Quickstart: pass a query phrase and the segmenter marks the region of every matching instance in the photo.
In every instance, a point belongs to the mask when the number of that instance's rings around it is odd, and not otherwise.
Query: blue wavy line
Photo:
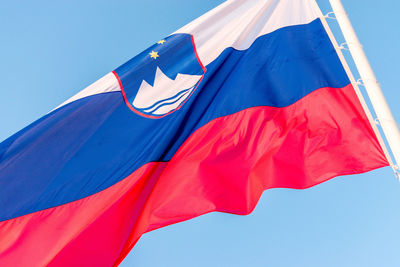
[[[157,110],[164,106],[173,104],[177,102],[184,97],[185,97],[186,94],[181,95],[178,99],[174,100],[176,101],[168,102],[164,103],[160,105],[151,111],[143,111],[146,113],[153,113]]]
[[[157,107],[160,104],[164,103],[166,101],[174,99],[185,93],[190,90],[193,89],[194,85],[193,87],[183,90],[179,92],[173,96],[162,100],[158,101],[152,105],[148,107],[142,108],[136,108],[139,110],[143,111],[150,110]]]

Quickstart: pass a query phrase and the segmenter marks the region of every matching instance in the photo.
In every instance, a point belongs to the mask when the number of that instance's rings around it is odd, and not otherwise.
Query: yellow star
[[[153,52],[149,53],[150,57],[154,59],[158,59],[156,58],[159,57],[158,52],[151,51]]]
[[[161,40],[156,43],[158,44],[163,44],[167,41],[163,40]]]

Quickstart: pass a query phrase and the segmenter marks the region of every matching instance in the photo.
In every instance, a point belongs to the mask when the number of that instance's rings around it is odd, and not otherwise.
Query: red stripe
[[[214,120],[198,130],[188,139],[169,163],[151,163],[147,164],[120,182],[103,191],[80,200],[6,221],[0,223],[0,266],[107,266],[120,263],[143,233],[213,211],[219,211],[240,214],[248,214],[253,210],[262,192],[266,189],[276,187],[307,188],[339,175],[359,173],[389,165],[382,150],[351,86],[341,89],[323,88],[314,92],[292,105],[284,108],[256,107]]]

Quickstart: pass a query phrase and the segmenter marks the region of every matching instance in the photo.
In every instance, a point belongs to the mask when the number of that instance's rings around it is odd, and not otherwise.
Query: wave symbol
[[[137,110],[143,113],[154,115],[163,115],[168,113],[179,107],[191,94],[202,76],[203,75],[196,75],[178,74],[175,79],[171,79],[162,72],[161,69],[157,68],[153,87],[144,80],[143,80],[134,100],[132,104]]]

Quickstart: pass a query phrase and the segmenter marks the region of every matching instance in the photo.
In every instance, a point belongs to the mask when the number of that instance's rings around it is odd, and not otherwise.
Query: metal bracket
[[[336,17],[334,12],[331,12],[327,13],[324,17],[328,19],[332,19],[336,20]]]
[[[357,46],[361,48],[362,48],[362,45],[358,43],[351,43],[346,42],[342,43],[339,47],[339,49],[343,50],[347,50],[350,51],[349,44],[353,45],[352,46],[352,47]]]
[[[400,169],[398,165],[393,165],[391,166],[393,170],[396,177],[400,180]]]
[[[343,42],[345,43],[340,44],[339,49],[344,50],[350,51],[348,50],[350,50],[348,45],[347,42]]]

